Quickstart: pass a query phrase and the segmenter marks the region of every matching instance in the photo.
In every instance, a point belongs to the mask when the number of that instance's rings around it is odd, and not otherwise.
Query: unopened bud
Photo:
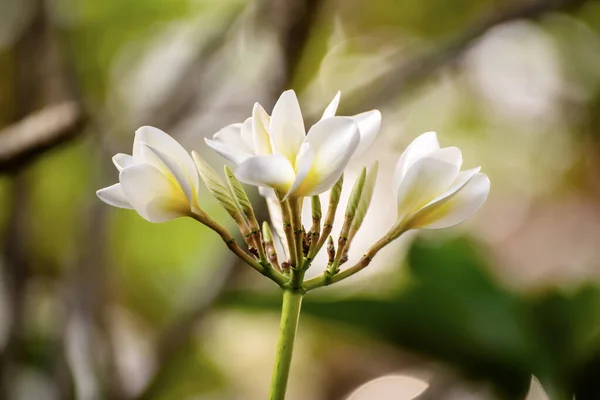
[[[375,162],[366,175],[365,181],[363,186],[362,191],[350,229],[349,234],[349,242],[351,242],[354,236],[361,226],[363,222],[371,202],[378,173],[378,162]]]
[[[334,262],[335,256],[335,247],[334,242],[332,236],[329,236],[327,240],[327,252],[329,259],[329,264],[331,264]]]
[[[224,208],[227,212],[239,225],[243,220],[235,201],[231,196],[227,188],[225,187],[217,173],[212,169],[208,163],[199,156],[200,155],[193,150],[192,156],[195,163],[201,179],[202,179],[209,192]]]

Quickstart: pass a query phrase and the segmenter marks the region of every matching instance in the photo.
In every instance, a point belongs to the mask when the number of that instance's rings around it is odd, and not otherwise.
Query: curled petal
[[[422,216],[418,217],[415,222],[414,228],[438,229],[452,226],[461,223],[473,215],[484,203],[488,195],[490,188],[490,179],[484,174],[480,173],[476,173],[471,179],[453,194],[427,208],[427,212],[424,212]]]
[[[226,126],[213,135],[213,140],[221,143],[233,146],[245,151],[249,151],[251,149],[246,148],[242,140],[241,134],[243,123],[234,123]]]
[[[407,172],[398,189],[397,199],[398,203],[398,219],[404,219],[412,214],[446,191],[454,181],[458,174],[459,170],[457,166],[440,160],[435,158],[425,157],[415,162]]]
[[[338,91],[335,96],[326,108],[321,118],[321,120],[328,118],[334,117],[337,111],[339,104],[341,93],[342,92]]]
[[[255,152],[254,146],[253,129],[253,119],[248,117],[242,125],[240,135],[242,144],[248,152],[254,154]]]
[[[381,113],[377,110],[372,110],[370,111],[364,112],[351,117],[355,122],[357,124],[360,136],[360,142],[355,152],[354,156],[357,156],[365,152],[371,145],[375,139],[380,129],[381,123]]]
[[[305,137],[305,129],[300,107],[294,90],[288,90],[281,95],[274,107],[272,112],[269,130],[271,134],[272,147],[274,152],[283,155],[292,163],[294,163],[296,156]]]
[[[401,182],[409,168],[418,160],[436,150],[440,149],[436,133],[434,132],[427,132],[422,134],[412,141],[402,154],[399,159],[396,166],[394,175],[395,187],[395,191],[397,192]]]
[[[96,191],[97,196],[104,202],[112,206],[128,209],[132,209],[133,208],[127,199],[121,187],[120,182],[113,185]]]
[[[437,159],[444,162],[455,165],[460,171],[462,164],[462,153],[459,148],[453,146],[449,147],[443,148],[434,151],[428,154],[427,157]]]
[[[295,177],[295,173],[294,169],[287,158],[279,154],[274,155],[258,156],[250,157],[240,164],[235,171],[235,175],[238,180],[244,183],[256,186],[265,187],[269,187],[280,191],[286,193],[293,184]]]
[[[270,136],[268,131],[268,127],[270,123],[270,118],[264,109],[259,103],[255,103],[252,115],[254,147],[256,155],[261,155],[272,154],[272,150],[270,140]]]
[[[165,172],[163,168],[159,169],[166,177],[175,179],[183,191],[183,192],[190,203],[194,203],[196,200],[196,195],[189,179],[185,172],[177,162],[161,150],[151,146],[143,144],[150,151],[163,163],[167,170]]]
[[[294,196],[311,196],[322,193],[332,187],[341,176],[350,158],[355,151],[360,139],[357,126],[351,118],[345,117],[332,117],[318,122],[311,128],[305,140],[315,152],[310,169],[302,183],[295,192]]]
[[[179,185],[163,175],[160,171],[151,165],[142,163],[143,164],[136,164],[124,169],[120,174],[120,181],[123,192],[129,201],[131,205],[142,217],[151,222],[164,222],[178,217],[187,215],[190,211],[190,207],[186,197]]]
[[[296,159],[295,168],[295,179],[293,184],[285,196],[286,198],[291,195],[302,183],[306,177],[310,170],[314,157],[314,151],[311,147],[310,144],[305,142],[301,147],[298,155]]]
[[[117,153],[112,159],[113,163],[119,172],[125,168],[133,164],[133,157],[130,155],[125,154],[121,153]]]
[[[253,156],[253,154],[237,146],[230,145],[222,142],[209,139],[205,138],[206,144],[223,157],[237,165],[243,162],[248,158]]]
[[[182,168],[189,180],[193,188],[197,191],[199,184],[199,179],[195,165],[189,153],[173,138],[161,130],[150,126],[143,126],[136,131],[135,135],[133,151],[133,160],[136,162],[148,162],[152,164],[154,160],[152,157],[148,160],[144,157],[149,154],[144,148],[142,144],[146,144],[160,150],[172,159],[176,161],[178,165]],[[154,165],[159,169],[161,165]]]

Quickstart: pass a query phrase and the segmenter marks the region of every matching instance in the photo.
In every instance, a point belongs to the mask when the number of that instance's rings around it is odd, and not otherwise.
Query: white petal
[[[293,184],[285,196],[286,198],[291,195],[302,183],[306,177],[309,172],[314,159],[314,151],[311,147],[310,144],[305,142],[301,147],[297,157],[294,169],[295,169],[295,179]]]
[[[215,141],[234,146],[242,149],[247,150],[243,145],[243,142],[241,138],[241,132],[243,124],[239,123],[235,123],[226,126],[214,134],[212,139]]]
[[[283,93],[275,105],[272,113],[269,130],[271,134],[272,147],[274,152],[283,155],[293,164],[301,145],[305,137],[305,131],[303,119],[299,104],[295,93],[292,89]]]
[[[434,199],[411,216],[411,220],[418,220],[424,218],[425,215],[429,213],[434,209],[440,206],[446,202],[469,182],[473,176],[477,174],[480,170],[480,166],[475,168],[459,172],[453,183],[451,184],[450,188]]]
[[[241,140],[243,145],[250,153],[254,154],[255,152],[254,148],[253,129],[253,122],[252,118],[248,118],[242,125],[241,132]]]
[[[252,137],[244,139],[243,134],[252,136],[252,133],[247,131],[252,127],[252,120],[248,119],[244,124],[238,123],[228,125],[223,128],[213,135],[213,140],[227,146],[227,148],[234,148],[243,153],[254,154],[254,144],[251,138]]]
[[[341,93],[342,92],[338,91],[333,99],[326,108],[321,118],[321,120],[335,116],[339,104]]]
[[[112,159],[113,163],[119,172],[125,168],[133,164],[133,157],[130,155],[125,154],[121,153],[117,153]]]
[[[276,195],[273,189],[265,187],[258,187],[258,189],[259,195],[265,198],[269,198],[271,197],[276,198]]]
[[[101,189],[96,192],[97,196],[104,202],[112,206],[128,209],[133,209],[122,190],[120,183],[113,184],[114,185]]]
[[[268,211],[271,219],[271,225],[280,241],[282,245],[282,249],[280,250],[278,248],[279,257],[280,261],[284,260],[287,256],[286,256],[288,245],[287,247],[287,242],[283,228],[283,219],[280,202],[276,197],[273,191],[270,192],[274,195],[266,197]],[[279,252],[283,250],[283,254]]]
[[[270,118],[264,109],[259,103],[255,103],[252,115],[253,129],[254,143],[255,155],[261,155],[272,154],[272,151],[268,129],[270,122]]]
[[[436,132],[426,132],[419,136],[410,143],[400,157],[397,163],[394,174],[395,192],[397,192],[401,182],[411,165],[415,163],[419,159],[440,148],[437,138]]]
[[[189,204],[181,188],[166,177],[156,168],[148,164],[135,164],[121,171],[120,176],[120,181],[123,192],[129,201],[131,205],[142,217],[151,222],[164,222],[178,217],[187,215],[190,210]]]
[[[143,143],[143,146],[147,147],[149,151],[153,152],[156,157],[158,157],[167,169],[166,172],[159,169],[168,179],[175,179],[183,191],[189,203],[195,202],[195,194],[189,179],[179,164],[163,151],[159,149]]]
[[[437,159],[441,161],[449,163],[454,165],[460,170],[462,163],[462,153],[459,148],[452,146],[450,147],[443,148],[434,151],[428,154],[427,157]]]
[[[398,211],[398,218],[401,220],[409,216],[442,194],[451,186],[458,174],[458,169],[456,165],[445,162],[435,158],[425,157],[415,162],[407,172],[398,189],[397,197]]]
[[[310,196],[322,193],[335,184],[342,174],[350,158],[356,149],[360,140],[357,126],[351,118],[345,117],[333,117],[317,122],[309,131],[306,140],[314,152],[314,158],[310,169],[302,183],[295,192],[294,196]]]
[[[271,155],[250,157],[238,166],[234,174],[241,182],[256,186],[265,187],[270,187],[285,193],[289,190],[295,179],[295,173],[293,168],[287,158],[279,154]]]
[[[357,156],[365,152],[371,145],[375,139],[380,129],[381,123],[381,113],[377,110],[373,110],[364,112],[351,117],[354,120],[358,127],[360,135],[360,142],[358,147],[355,152],[354,156]]]
[[[488,195],[490,188],[490,180],[485,174],[477,173],[459,190],[446,201],[442,201],[438,207],[434,207],[425,217],[419,220],[415,228],[438,229],[452,226],[461,223],[473,215],[484,203]]]
[[[253,154],[247,151],[243,150],[238,147],[205,138],[206,144],[223,157],[237,165],[238,165],[244,161],[248,158],[253,156]]]
[[[195,191],[197,191],[199,184],[199,179],[194,162],[189,153],[173,138],[158,128],[145,126],[138,129],[135,134],[133,153],[133,158],[135,162],[140,162],[137,160],[145,161],[144,158],[144,149],[142,144],[147,144],[161,151],[177,162],[177,163],[183,170],[189,179]],[[146,162],[152,163],[153,159]],[[158,169],[161,166],[157,165]]]

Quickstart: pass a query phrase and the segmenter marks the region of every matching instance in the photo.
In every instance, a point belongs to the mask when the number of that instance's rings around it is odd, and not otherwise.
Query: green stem
[[[279,338],[278,342],[274,369],[272,377],[269,400],[284,400],[285,396],[292,357],[295,338],[300,312],[303,292],[288,289],[284,289]]]

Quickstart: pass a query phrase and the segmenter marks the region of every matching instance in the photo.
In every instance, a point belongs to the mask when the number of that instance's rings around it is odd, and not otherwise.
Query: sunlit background
[[[462,400],[526,399],[600,400],[600,117],[600,3],[593,0],[376,0],[0,0],[0,399],[231,400],[266,399],[276,345],[280,294],[274,284],[238,262],[213,233],[191,219],[151,225],[133,212],[111,208],[98,200],[94,192],[118,179],[109,157],[118,152],[130,153],[134,131],[141,125],[158,126],[219,169],[224,161],[208,151],[203,140],[224,125],[245,120],[258,100],[269,112],[281,91],[292,88],[298,93],[308,123],[313,123],[338,90],[342,91],[341,116],[376,108],[383,112],[382,132],[370,150],[349,166],[346,176],[350,183],[364,165],[380,162],[374,203],[349,255],[351,262],[391,226],[396,213],[391,185],[394,163],[406,145],[421,132],[436,131],[442,145],[462,148],[466,167],[481,165],[493,184],[487,203],[470,221],[447,230],[412,232],[384,250],[366,270],[341,284],[309,294],[304,303],[288,396],[291,400],[379,399]],[[220,222],[234,228],[214,199],[204,193],[200,204]],[[251,187],[260,219],[268,219],[264,202]],[[314,276],[323,270],[318,261],[307,274]]]

